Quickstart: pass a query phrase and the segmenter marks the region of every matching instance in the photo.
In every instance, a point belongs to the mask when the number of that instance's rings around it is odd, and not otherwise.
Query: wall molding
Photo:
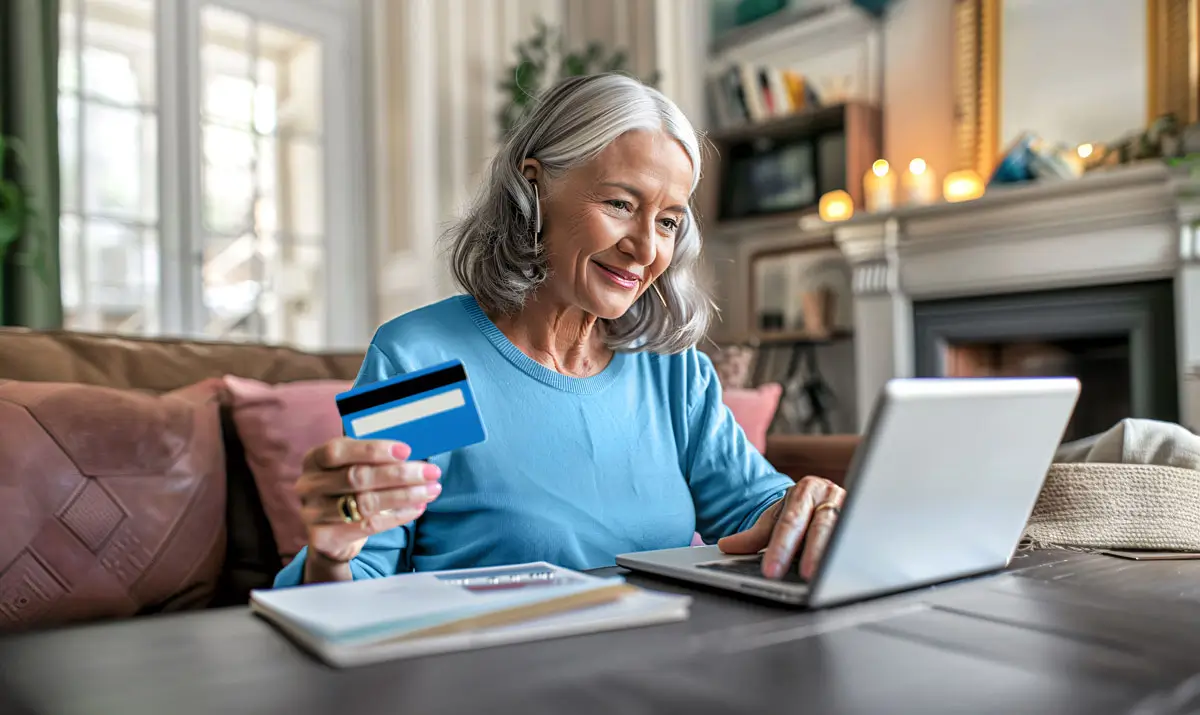
[[[893,282],[891,274],[892,267],[886,259],[878,258],[857,263],[852,266],[852,289],[854,294],[860,296],[879,295],[888,293]]]

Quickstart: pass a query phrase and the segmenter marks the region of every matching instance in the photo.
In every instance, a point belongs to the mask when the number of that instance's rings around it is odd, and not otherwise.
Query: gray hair
[[[490,164],[479,192],[461,219],[443,236],[449,245],[451,269],[456,282],[486,310],[506,315],[520,311],[529,295],[548,278],[547,256],[539,252],[534,230],[534,190],[522,174],[522,162],[529,157],[538,160],[550,179],[592,160],[615,139],[631,130],[665,131],[683,146],[693,165],[692,192],[700,178],[701,157],[698,135],[680,109],[660,92],[630,77],[612,73],[564,79],[539,97],[531,112],[506,136]],[[611,349],[621,351],[644,350],[660,353],[678,353],[696,344],[705,334],[713,316],[713,306],[700,275],[701,238],[690,206],[676,234],[676,243],[671,264],[654,283],[662,294],[662,301],[653,289],[647,290],[621,318],[605,321],[605,340]]]

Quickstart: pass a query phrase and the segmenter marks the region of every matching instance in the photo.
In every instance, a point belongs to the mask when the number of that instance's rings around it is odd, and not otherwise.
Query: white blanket
[[[1145,419],[1126,418],[1103,433],[1077,441],[1063,444],[1056,453],[1055,462],[1075,462],[1149,464],[1200,470],[1200,437],[1177,424]]]

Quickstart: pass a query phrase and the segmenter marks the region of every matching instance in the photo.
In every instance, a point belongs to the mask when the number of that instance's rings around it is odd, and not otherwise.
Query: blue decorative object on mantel
[[[997,184],[1018,183],[1035,179],[1032,169],[1031,154],[1032,135],[1025,133],[1020,136],[1004,151],[987,183],[988,187]]]
[[[1024,182],[1034,180],[1077,179],[1083,172],[1082,162],[1076,156],[1073,148],[1048,142],[1031,132],[1024,132],[1006,148],[1001,156],[993,173],[989,180],[988,185]]]

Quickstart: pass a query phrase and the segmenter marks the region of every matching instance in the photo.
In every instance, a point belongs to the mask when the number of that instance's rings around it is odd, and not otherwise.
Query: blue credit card
[[[410,459],[419,460],[485,441],[486,434],[462,361],[455,360],[375,383],[359,386],[337,396],[336,401],[346,435],[358,439],[381,439],[403,442],[413,450]]]

